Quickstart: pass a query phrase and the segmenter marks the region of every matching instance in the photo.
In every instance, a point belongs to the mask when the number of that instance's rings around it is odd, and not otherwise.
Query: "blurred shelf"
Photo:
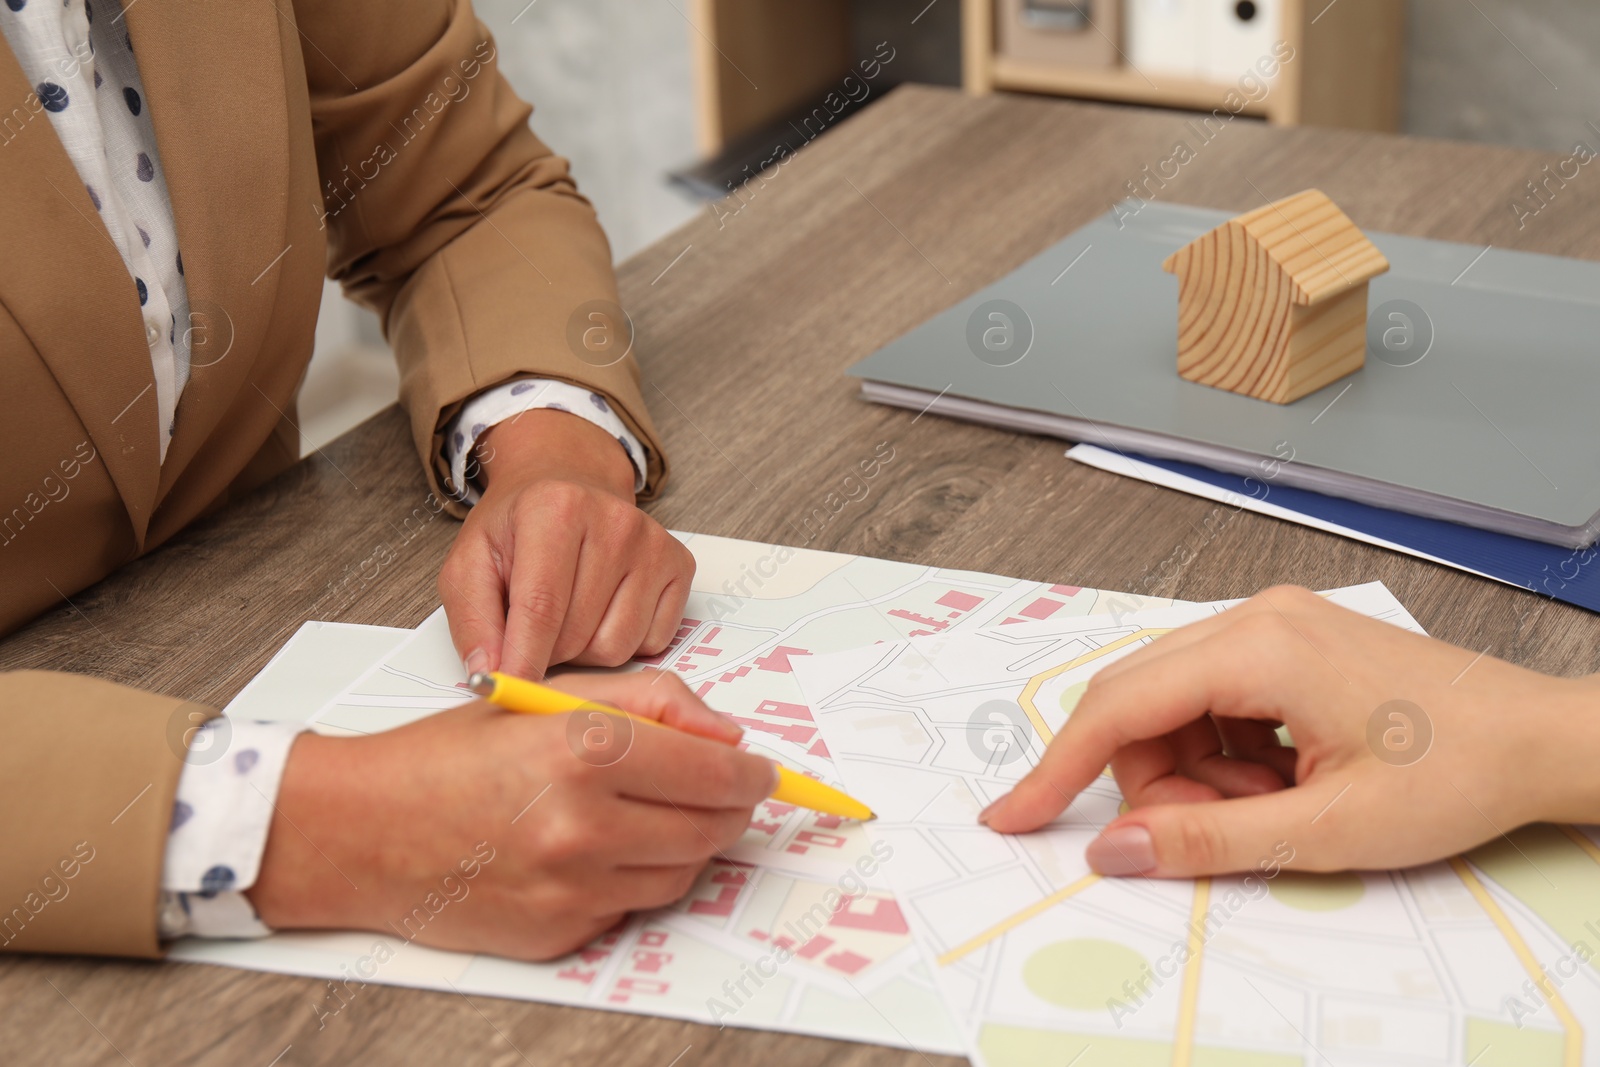
[[[1220,108],[1283,125],[1303,124],[1383,131],[1399,128],[1406,5],[1395,0],[1282,0],[1277,39],[1293,51],[1260,99],[1250,99],[1235,85],[1138,70],[1128,64],[1121,43],[1111,45],[1124,60],[1120,66],[1068,66],[996,54],[996,0],[960,0],[959,5],[897,0],[693,0],[689,9],[696,89],[698,141],[705,156],[716,157],[732,144],[840,93],[868,59],[887,10],[904,3],[907,17],[888,20],[898,28],[889,43],[903,55],[880,81],[865,87],[874,98],[897,80],[956,81],[974,95],[1006,90],[1209,112]],[[947,51],[951,74],[930,79],[909,57]],[[922,70],[941,68],[937,57]]]
[[[1264,100],[1247,102],[1235,113],[1258,116],[1280,125],[1303,124],[1391,132],[1400,128],[1406,5],[1394,0],[1283,0],[1278,38],[1293,50],[1293,60],[1285,61]],[[995,0],[962,0],[962,63],[964,87],[977,95],[997,90],[1022,91],[1206,111],[1220,108],[1237,86],[1140,71],[1126,63],[1111,67],[1074,67],[1023,61],[997,54]]]
[[[1209,110],[1224,107],[1229,93],[1238,93],[1237,86],[1159,75],[1148,76],[1131,67],[1095,68],[1070,68],[997,56],[990,62],[989,79],[991,88],[1132,103],[1180,109]],[[1271,97],[1258,103],[1247,102],[1239,114],[1269,118]]]

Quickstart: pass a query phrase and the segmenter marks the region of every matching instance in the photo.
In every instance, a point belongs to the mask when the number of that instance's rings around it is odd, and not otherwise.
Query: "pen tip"
[[[481,696],[486,696],[492,693],[495,687],[493,678],[488,672],[478,671],[471,674],[468,680],[468,689]]]

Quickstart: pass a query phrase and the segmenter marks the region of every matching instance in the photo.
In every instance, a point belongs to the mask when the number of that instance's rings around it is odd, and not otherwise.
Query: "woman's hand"
[[[1274,588],[1218,616],[1168,634],[1098,673],[1036,769],[981,817],[1002,833],[1033,830],[1057,816],[1109,764],[1132,810],[1108,825],[1086,852],[1091,866],[1104,874],[1185,877],[1244,870],[1273,857],[1280,842],[1294,848],[1293,868],[1319,871],[1410,866],[1450,856],[1534,820],[1593,821],[1600,817],[1600,688],[1595,681],[1551,678],[1358,615],[1302,588]],[[1281,747],[1275,730],[1286,724],[1295,747]]]
[[[690,551],[634,504],[634,468],[617,440],[589,422],[560,410],[534,410],[490,428],[478,441],[484,492],[466,519],[441,569],[438,588],[456,647],[468,671],[497,670],[538,680],[555,663],[615,667],[638,655],[664,651],[679,626],[695,568]]]
[[[622,676],[566,676],[552,681],[563,689],[676,727],[661,729],[594,712],[554,716],[521,715],[477,701],[394,730],[355,739],[303,735],[291,750],[258,879],[247,893],[264,922],[275,928],[362,929],[442,948],[538,960],[559,956],[592,940],[630,911],[665,905],[685,894],[709,859],[735,844],[748,825],[753,809],[776,785],[774,764],[733,747],[740,729],[700,703],[674,674],[646,672]]]

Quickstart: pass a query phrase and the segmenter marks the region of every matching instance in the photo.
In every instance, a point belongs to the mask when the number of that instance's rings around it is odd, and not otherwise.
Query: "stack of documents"
[[[1081,444],[1068,449],[1067,457],[1089,466],[1216,501],[1233,511],[1249,510],[1434,562],[1594,611],[1600,611],[1600,568],[1594,567],[1600,547],[1569,548],[1403,512],[1390,510],[1290,486],[1276,486],[1266,479],[1229,474],[1174,460],[1158,459]]]
[[[975,814],[1030,769],[1097,669],[1171,629],[1225,608],[696,535],[681,535],[700,566],[683,624],[668,651],[653,659],[746,729],[747,747],[856,794],[881,816],[867,827],[770,801],[760,806],[743,841],[712,864],[684,901],[628,921],[568,958],[542,965],[428,949],[396,933],[283,933],[255,942],[181,941],[173,958],[256,969],[556,1003],[846,1039],[970,1057],[977,1064],[1443,1062],[1579,1063],[1580,1019],[1600,1017],[1600,980],[1584,956],[1565,985],[1530,985],[1600,934],[1582,925],[1576,902],[1600,900],[1600,845],[1577,828],[1531,828],[1460,860],[1405,873],[1311,876],[1264,870],[1251,877],[1178,882],[1099,879],[1086,869],[1082,849],[1121,802],[1108,777],[1044,832],[1009,839],[978,826]],[[371,733],[471,700],[441,612],[411,630],[307,622],[227,708],[231,716],[308,721],[322,733]],[[1328,594],[1349,607],[1415,631],[1417,624],[1379,583]]]
[[[1593,432],[1593,398],[1600,395],[1600,361],[1593,358],[1594,337],[1600,334],[1600,263],[1370,232],[1392,269],[1369,282],[1368,357],[1362,370],[1284,406],[1188,381],[1177,375],[1178,280],[1161,268],[1168,256],[1234,214],[1131,198],[1060,241],[1003,278],[955,304],[850,368],[868,400],[1217,470],[1383,508],[1574,549],[1586,548],[1600,539],[1600,445]]]

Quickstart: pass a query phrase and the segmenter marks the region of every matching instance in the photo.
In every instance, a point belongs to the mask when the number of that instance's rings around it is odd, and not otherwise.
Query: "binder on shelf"
[[[1226,85],[1236,84],[1247,72],[1254,71],[1263,58],[1273,56],[1274,45],[1281,38],[1283,22],[1283,0],[1200,0],[1201,42],[1199,75],[1206,80]]]
[[[1232,86],[1265,57],[1271,56],[1283,29],[1283,0],[1130,0],[1126,16],[1127,55],[1129,63],[1150,78],[1165,75]]]
[[[1201,78],[1201,11],[1203,0],[1129,0],[1126,31],[1128,60],[1132,66],[1147,76],[1155,77],[1166,76],[1197,80]]]
[[[1106,68],[1121,65],[1121,44],[1122,0],[998,0],[996,7],[996,50],[1002,57],[1053,66],[1089,68]]]

